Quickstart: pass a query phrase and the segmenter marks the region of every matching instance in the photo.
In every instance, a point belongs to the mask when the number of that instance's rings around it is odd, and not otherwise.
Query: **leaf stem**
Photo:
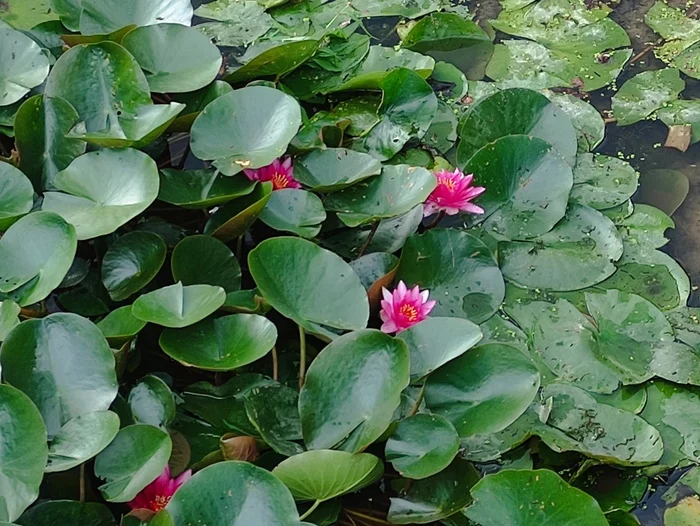
[[[425,382],[424,382],[411,410],[408,415],[408,417],[412,417],[413,416],[417,413],[424,398],[425,390]]]
[[[272,352],[273,372],[272,374],[273,380],[277,381],[278,379],[278,356],[276,348],[276,346],[272,346]]]
[[[440,210],[442,211],[439,211],[435,219],[430,223],[426,226],[425,230],[429,230],[436,227],[441,222],[445,215],[445,210]]]
[[[305,513],[300,516],[300,520],[304,520],[314,512],[322,502],[323,501],[317,500],[312,504],[312,505]]]
[[[79,502],[84,504],[85,500],[85,463],[80,464],[79,490]]]
[[[306,334],[304,328],[300,325],[298,325],[299,331],[300,353],[299,380],[299,390],[303,387],[305,381],[306,369]]]
[[[376,221],[372,226],[371,230],[370,230],[367,238],[361,247],[356,258],[357,260],[364,255],[375,235],[378,229],[380,221]]]

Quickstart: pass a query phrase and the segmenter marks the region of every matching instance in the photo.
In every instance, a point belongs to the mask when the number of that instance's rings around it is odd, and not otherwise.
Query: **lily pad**
[[[342,148],[330,148],[332,149],[316,150],[296,160],[294,168],[295,178],[311,189],[318,192],[331,192],[340,190],[380,173],[382,168],[380,162],[369,155]]]
[[[528,242],[511,242],[499,244],[499,258],[501,262],[501,269],[505,278],[521,286],[540,289],[566,291],[583,289],[601,282],[616,271],[614,262],[620,259],[623,248],[621,240],[615,226],[609,219],[593,209],[582,205],[570,204],[566,217],[550,232]]]
[[[350,330],[366,328],[369,315],[369,306],[365,290],[353,269],[337,255],[306,240],[288,237],[279,237],[263,241],[249,254],[248,261],[250,271],[262,295],[277,311],[301,325],[320,324],[333,328]],[[311,266],[316,270],[313,274],[306,272]]]
[[[45,192],[42,209],[48,211],[57,213],[74,226],[79,240],[89,239],[111,233],[145,210],[158,196],[159,181],[157,166],[151,157],[137,150],[125,149],[90,152],[76,159],[64,170],[58,173],[52,183],[59,192]]]
[[[399,333],[396,337],[404,341],[409,349],[411,369],[411,377],[413,381],[417,380],[429,374],[446,363],[462,355],[482,339],[482,333],[478,326],[470,321],[459,318],[435,317],[429,317],[423,321]]]
[[[160,338],[160,346],[168,355],[183,364],[205,370],[222,371],[229,371],[251,363],[264,356],[271,350],[277,339],[277,331],[273,323],[265,318],[254,314],[236,314],[214,319],[210,318],[183,329],[169,329],[164,331]]]
[[[633,124],[646,118],[665,104],[678,98],[679,94],[685,89],[685,83],[680,77],[680,72],[676,69],[668,68],[659,70],[642,72],[626,82],[612,98],[612,109],[619,125],[623,126]]]
[[[20,159],[20,168],[31,180],[37,190],[52,188],[52,183],[58,173],[68,167],[74,159],[86,152],[86,142],[65,137],[80,121],[78,113],[68,102],[62,99],[37,95],[25,101],[19,109],[15,118],[16,146]]]
[[[225,77],[226,81],[232,84],[240,83],[262,77],[280,76],[292,71],[308,60],[316,52],[320,41],[312,39],[291,39],[287,41],[272,41],[262,42],[249,47],[242,58],[243,66],[234,70]]]
[[[177,93],[194,91],[210,84],[216,78],[222,63],[222,56],[216,46],[196,29],[173,23],[161,23],[151,26],[138,28],[128,33],[122,41],[122,45],[132,54],[146,74],[151,91],[159,93]]]
[[[460,436],[499,432],[517,420],[525,411],[534,399],[540,385],[540,376],[538,370],[530,360],[514,347],[501,344],[487,344],[476,348],[445,365],[429,376],[425,386],[425,395],[426,405],[432,412],[445,417],[454,425]]]
[[[63,500],[52,500],[39,503],[28,510],[18,520],[17,524],[21,526],[50,526],[57,523],[63,526],[116,526],[116,522],[112,513],[105,505],[97,502],[91,502],[81,503],[77,501]],[[168,526],[155,524],[152,526]]]
[[[271,197],[273,185],[270,181],[255,185],[251,192],[239,198],[227,203],[210,216],[202,232],[224,242],[228,242],[243,235],[257,219],[264,209]]]
[[[308,238],[313,238],[321,231],[320,223],[326,220],[326,213],[322,201],[316,194],[299,189],[280,189],[272,193],[265,207],[259,216],[261,221],[275,230],[295,233],[301,237]]]
[[[273,26],[273,19],[259,2],[252,0],[219,0],[208,4],[204,4],[194,11],[196,15],[206,19],[216,20],[216,22],[207,22],[196,25],[198,30],[217,44],[223,46],[241,46],[249,44],[259,39]]]
[[[476,237],[468,233],[452,229],[434,229],[423,234],[411,236],[407,241],[403,249],[397,277],[410,285],[419,285],[423,289],[428,289],[437,303],[431,314],[435,316],[445,316],[465,318],[477,324],[485,321],[495,313],[502,302],[505,294],[505,287],[501,273],[488,247]]]
[[[222,287],[207,285],[195,285],[185,286],[180,282],[173,285],[161,288],[141,296],[135,301],[132,307],[132,312],[134,316],[141,320],[172,328],[183,328],[202,320],[214,312],[224,303],[226,294]]]
[[[234,175],[248,168],[253,169],[269,165],[276,159],[282,156],[301,125],[301,112],[298,102],[292,97],[278,90],[262,86],[252,86],[233,91],[214,100],[197,117],[192,127],[191,146],[193,154],[203,160],[212,160],[214,165],[225,175]],[[221,120],[221,115],[228,115],[226,119]]]
[[[302,432],[298,406],[298,400],[299,396],[297,391],[285,385],[271,383],[271,384],[256,386],[245,393],[245,412],[248,418],[261,437],[273,450],[282,455],[289,456],[297,455],[303,452],[304,448],[296,442],[302,440]]]
[[[166,430],[174,420],[176,409],[174,396],[165,381],[154,375],[148,375],[140,380],[130,391],[127,401],[134,423],[147,424]]]
[[[20,219],[7,230],[0,240],[0,292],[10,293],[6,296],[22,306],[30,305],[44,299],[60,284],[70,268],[77,248],[77,241],[74,228],[57,215],[49,212],[35,212]]]
[[[575,129],[567,113],[540,93],[528,89],[514,88],[500,91],[478,101],[460,121],[458,132],[461,140],[458,149],[458,161],[463,166],[480,149],[489,143],[507,135],[520,134],[538,138],[552,145],[567,161],[570,165],[574,165],[577,149],[577,142]]]
[[[506,470],[499,473],[488,475],[471,488],[475,503],[466,510],[466,516],[484,526],[504,526],[508,524],[523,526],[536,526],[553,520],[568,526],[607,526],[607,520],[595,499],[582,491],[569,485],[555,473],[549,470]]]
[[[479,479],[479,473],[470,462],[458,458],[454,460],[450,466],[441,472],[428,478],[413,482],[407,492],[391,499],[391,505],[389,510],[388,517],[393,524],[426,524],[441,520],[456,514],[472,501],[470,490]]]
[[[199,170],[185,171],[166,169],[161,172],[160,181],[159,200],[185,208],[192,209],[208,208],[225,203],[239,197],[250,194],[255,186],[255,182],[243,177],[228,177],[221,175],[215,170]]]
[[[448,467],[455,457],[459,449],[459,437],[453,425],[446,419],[438,415],[417,414],[401,421],[387,441],[385,451],[387,459],[402,476],[415,480],[423,479],[436,474]]]
[[[145,26],[166,23],[175,23],[190,26],[193,14],[193,10],[190,0],[149,0],[145,2],[138,0],[82,0],[82,10],[80,18],[80,32],[85,35],[105,34],[113,32],[130,25]]]
[[[325,449],[334,447],[351,453],[361,451],[381,436],[390,424],[395,410],[399,407],[401,391],[407,387],[409,382],[409,354],[404,343],[376,330],[362,330],[341,336],[325,347],[309,367],[305,384],[300,393],[299,405],[304,439],[309,449]]]
[[[367,17],[390,16],[399,16],[407,18],[417,18],[438,10],[445,4],[439,0],[421,0],[417,1],[407,0],[388,0],[378,3],[371,0],[354,0],[353,7],[359,11],[362,16]]]
[[[339,212],[338,216],[340,220],[348,226],[353,227],[383,219],[391,218],[406,213],[419,204],[425,201],[437,184],[434,175],[425,168],[403,165],[385,166],[380,175],[354,185],[349,188],[329,195],[323,204],[327,210]]]
[[[95,458],[94,475],[106,481],[99,488],[103,498],[109,502],[127,502],[133,500],[140,491],[162,473],[167,464],[172,448],[172,443],[169,435],[156,427],[144,424],[135,424],[121,429],[112,443]]]
[[[302,526],[292,495],[280,480],[266,470],[246,462],[228,461],[210,466],[196,473],[172,498],[166,508],[172,517],[176,526],[185,526],[191,524],[244,525],[260,522],[282,526]]]
[[[0,520],[15,521],[38,497],[47,457],[46,430],[41,415],[30,398],[20,391],[8,385],[0,385],[0,414],[6,424],[3,433],[3,442],[0,448],[0,503]]]
[[[30,38],[22,33],[9,27],[10,26],[0,27],[0,77],[0,106],[8,106],[18,101],[32,89],[43,83],[49,72],[49,60],[42,52],[40,47]]]
[[[432,89],[423,78],[414,71],[404,68],[399,68],[389,73],[381,82],[380,86],[384,94],[379,111],[380,121],[355,145],[355,149],[366,152],[381,161],[388,160],[401,150],[411,137],[420,138],[425,135],[437,111],[437,98]]]
[[[673,215],[687,198],[690,187],[689,179],[684,173],[676,170],[668,169],[656,169],[652,170],[646,170],[640,175],[639,182],[639,189],[635,198],[635,202],[654,206],[669,215]]]
[[[185,285],[206,284],[223,288],[227,293],[240,290],[241,280],[241,268],[233,253],[224,243],[210,236],[200,235],[186,237],[174,248],[171,259],[171,267],[174,280],[181,282]]]
[[[29,212],[32,209],[34,192],[30,181],[22,172],[10,164],[4,163],[0,163],[0,231],[6,230],[21,217]]]
[[[3,300],[0,304],[0,343],[4,340],[9,333],[19,322],[18,316],[21,310],[21,308],[14,302],[10,300]]]
[[[551,145],[540,139],[523,135],[513,135],[500,138],[478,150],[465,166],[466,172],[476,174],[477,182],[488,190],[477,200],[485,211],[484,229],[514,240],[524,240],[548,233],[564,217],[573,183],[572,172],[565,159]],[[575,138],[572,147],[576,147]]]
[[[690,76],[697,78],[697,68],[690,68],[686,70],[683,63],[688,54],[697,54],[697,44],[700,40],[700,23],[695,19],[688,17],[684,10],[671,6],[664,2],[656,1],[645,15],[645,23],[664,38],[666,42],[654,50],[657,57],[670,65],[677,67]]]
[[[550,92],[546,92],[545,95],[568,115],[576,131],[579,153],[592,151],[603,141],[605,134],[605,123],[603,117],[593,105],[586,102],[573,95],[564,93],[562,94]]]
[[[2,368],[4,380],[27,394],[39,408],[47,428],[49,437],[53,437],[71,419],[85,414],[108,409],[117,394],[117,381],[114,369],[114,358],[104,337],[91,321],[74,314],[66,313],[56,313],[41,319],[28,320],[16,326],[7,337],[1,347]]]
[[[570,197],[572,201],[600,210],[611,208],[623,204],[636,192],[639,175],[629,163],[619,159],[599,154],[578,154],[573,172],[574,184]]]
[[[165,260],[167,253],[167,247],[162,238],[156,234],[144,231],[134,231],[120,237],[105,253],[102,264],[102,280],[112,300],[121,302],[145,287],[157,275]]]
[[[46,473],[65,471],[73,468],[89,460],[98,454],[108,446],[118,433],[120,421],[118,416],[110,411],[98,411],[78,416],[68,421],[53,438],[49,445],[48,458]]]
[[[377,481],[383,475],[383,465],[380,459],[373,455],[365,453],[352,454],[344,451],[322,450],[304,452],[283,461],[271,472],[289,488],[293,496],[298,500],[313,500],[321,502],[358,490]]]
[[[105,41],[92,44],[84,44],[75,46],[61,56],[54,66],[47,81],[45,91],[46,96],[63,98],[75,108],[84,124],[73,128],[67,137],[83,140],[99,146],[116,147],[141,147],[151,142],[161,135],[169,125],[184,108],[183,104],[153,105],[147,79],[133,56],[121,46],[113,42]],[[126,11],[126,6],[120,4],[119,9]]]

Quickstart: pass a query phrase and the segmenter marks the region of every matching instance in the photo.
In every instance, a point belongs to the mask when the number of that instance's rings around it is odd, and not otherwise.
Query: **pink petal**
[[[384,300],[390,304],[392,304],[393,297],[391,293],[386,287],[382,287],[382,293]]]
[[[380,330],[385,333],[390,334],[394,333],[398,331],[398,329],[396,325],[393,321],[387,321],[381,326]]]
[[[462,208],[462,210],[468,212],[476,214],[484,214],[484,209],[478,206],[471,203],[465,203]]]
[[[422,302],[425,303],[429,298],[429,290],[426,290],[422,292],[421,293]]]
[[[400,296],[401,299],[406,296],[407,292],[407,288],[404,282],[400,280],[394,293],[398,292]]]

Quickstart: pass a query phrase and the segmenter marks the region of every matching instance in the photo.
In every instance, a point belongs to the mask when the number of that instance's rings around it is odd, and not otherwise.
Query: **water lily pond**
[[[464,526],[697,526],[700,519],[700,186],[700,3],[670,0],[0,0],[0,526],[383,526],[397,524]]]

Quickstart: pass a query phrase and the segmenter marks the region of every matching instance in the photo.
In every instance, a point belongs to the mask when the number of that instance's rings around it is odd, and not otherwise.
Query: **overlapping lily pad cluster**
[[[700,461],[700,326],[696,311],[686,307],[691,283],[679,265],[661,250],[673,221],[657,208],[631,203],[639,175],[627,162],[594,152],[606,128],[598,111],[576,95],[611,84],[631,55],[626,31],[607,17],[611,9],[574,0],[506,0],[492,28],[521,39],[500,40],[472,21],[466,7],[435,0],[257,0],[219,0],[194,9],[189,0],[54,0],[38,12],[10,1],[9,24],[0,25],[0,254],[0,521],[22,525],[123,526],[396,524],[561,525],[635,524],[631,511],[655,474]],[[375,17],[397,17],[400,46],[383,45]],[[684,33],[684,51],[670,59],[685,73],[695,41]],[[671,513],[682,519],[693,505],[685,502]]]

